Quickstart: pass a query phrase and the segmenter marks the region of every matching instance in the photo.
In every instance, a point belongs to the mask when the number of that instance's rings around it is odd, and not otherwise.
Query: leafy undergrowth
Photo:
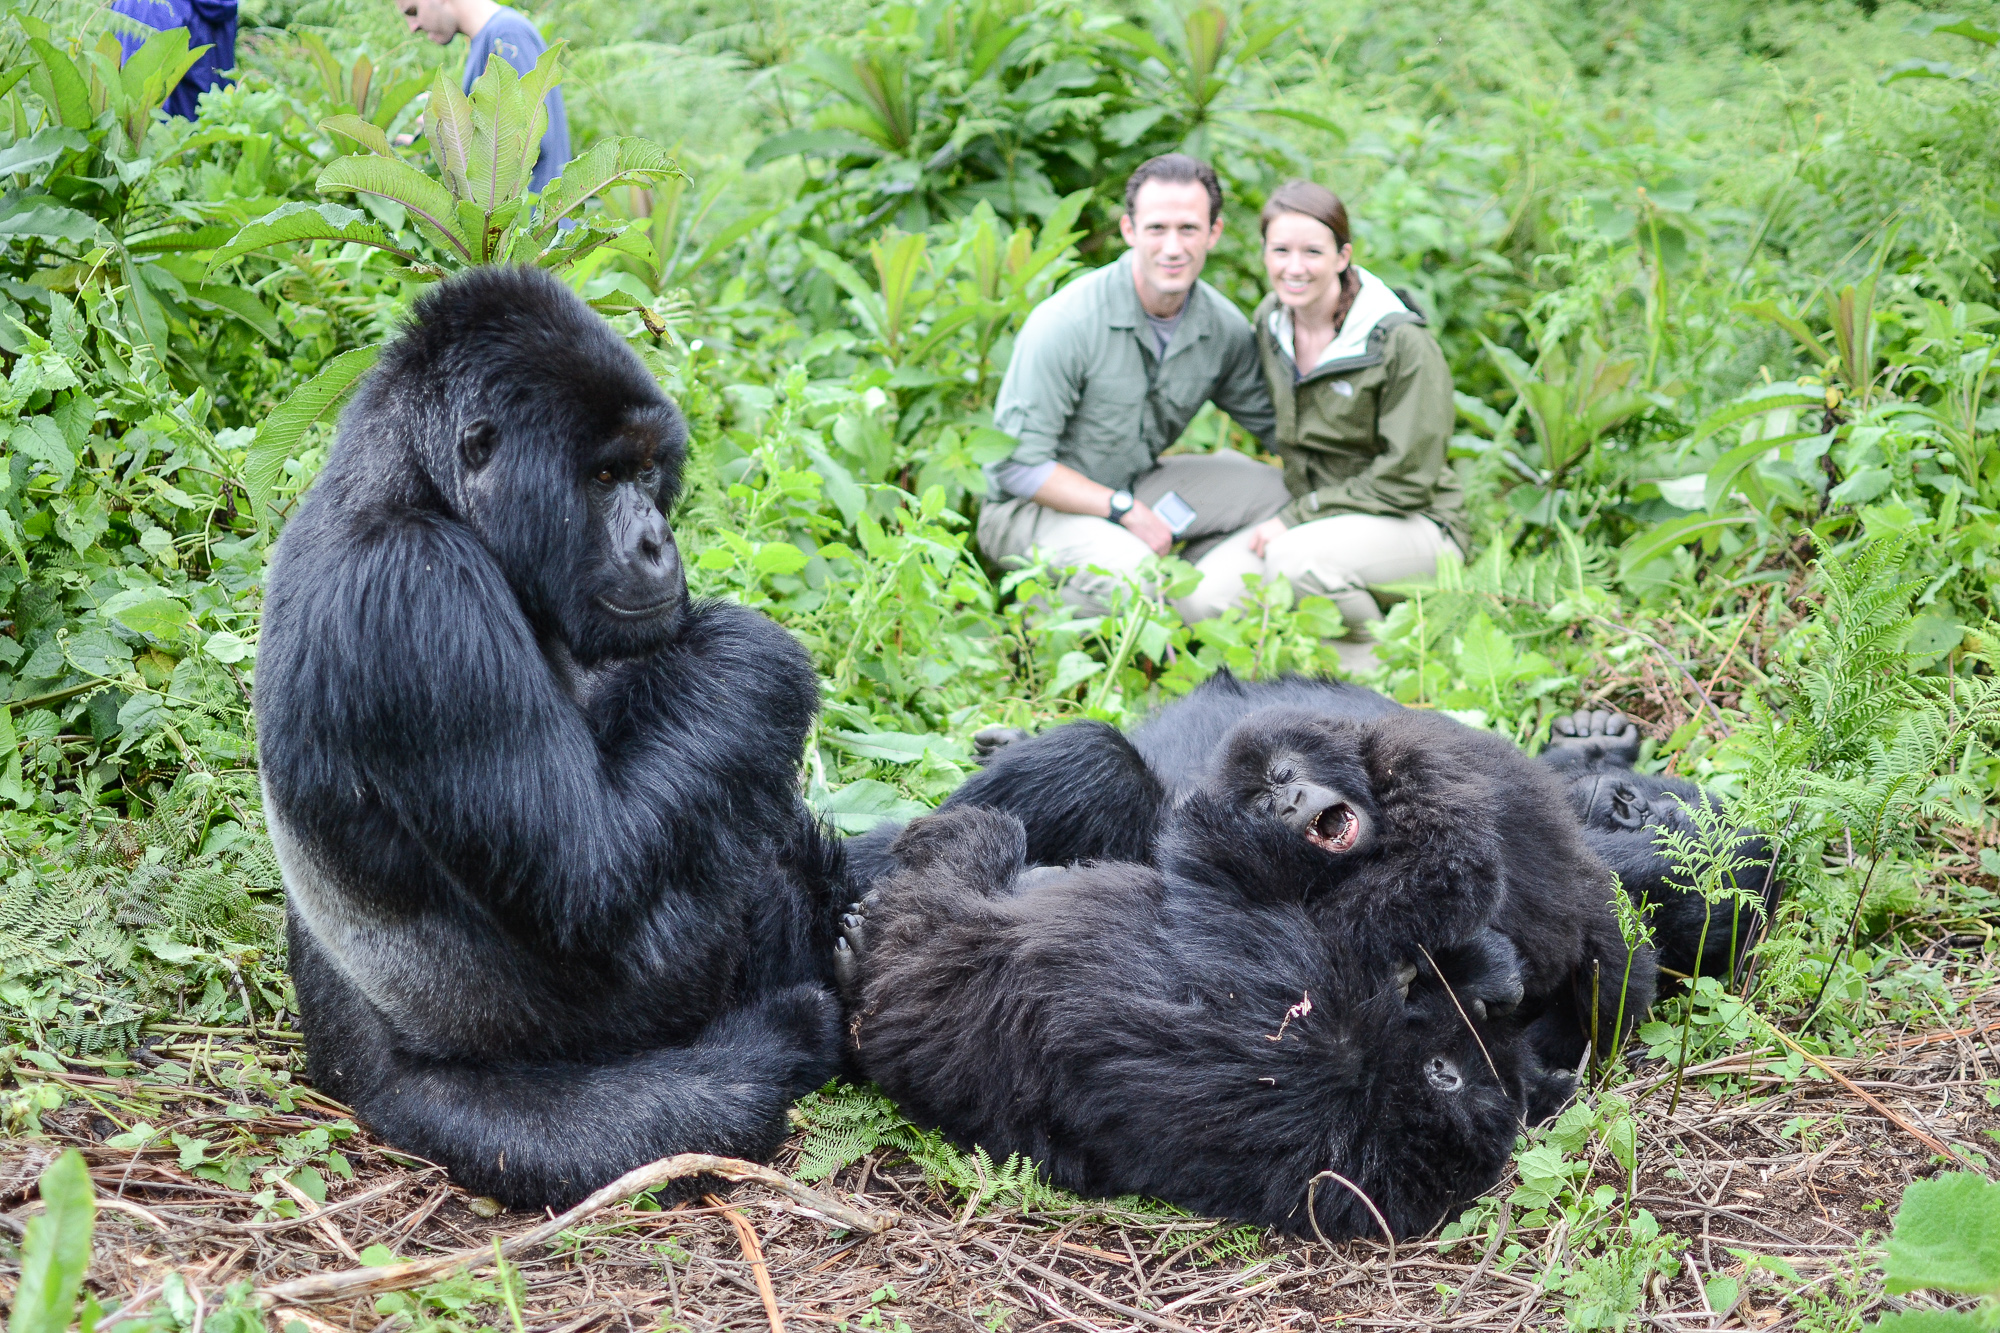
[[[786,1318],[879,1327],[1029,1329],[1055,1318],[1099,1327],[1269,1328],[1343,1324],[1507,1329],[1524,1326],[1622,1327],[1639,1318],[1714,1318],[1721,1326],[1856,1330],[1887,1312],[1971,1309],[1996,1239],[1986,1213],[1969,1204],[1923,1226],[1889,1222],[1912,1181],[1949,1180],[1952,1163],[2000,1139],[2000,1010],[1983,984],[1996,952],[1945,936],[1932,948],[1949,1025],[1918,1032],[1888,1024],[1855,1033],[1855,1055],[1802,1062],[1776,1033],[1690,1073],[1674,1106],[1674,1067],[1651,1060],[1528,1138],[1496,1192],[1431,1239],[1324,1246],[1191,1217],[1142,1200],[1084,1201],[1038,1185],[1028,1174],[916,1132],[872,1091],[833,1087],[801,1104],[801,1132],[777,1162],[798,1180],[901,1219],[879,1238],[842,1233],[749,1185],[726,1201],[749,1225]],[[245,1090],[238,1068],[297,1072],[297,1040],[280,1031],[147,1031],[155,1050],[192,1073],[62,1074],[70,1102],[45,1116],[46,1133],[0,1148],[0,1192],[15,1226],[59,1227],[28,1200],[65,1147],[79,1150],[97,1203],[96,1242],[73,1264],[86,1296],[131,1318],[99,1327],[243,1330],[278,1327],[456,1329],[763,1326],[764,1312],[739,1231],[717,1203],[614,1205],[496,1267],[492,1243],[533,1225],[452,1188],[434,1170],[382,1148],[334,1107],[301,1090],[283,1098]],[[477,1264],[447,1279],[310,1306],[272,1295],[288,1280],[459,1253]]]
[[[804,1103],[787,1170],[906,1214],[882,1240],[848,1238],[741,1189],[784,1314],[853,1328],[1461,1326],[1858,1326],[1898,1301],[1905,1327],[1992,1289],[1877,1257],[1904,1185],[1948,1167],[1992,1175],[2000,828],[1995,828],[2000,342],[1993,199],[2000,21],[1872,7],[1728,3],[1601,14],[1553,4],[1237,10],[1203,2],[1147,15],[1009,0],[664,7],[567,0],[539,17],[576,44],[565,58],[579,181],[543,202],[582,220],[560,235],[503,200],[479,232],[425,233],[394,200],[351,193],[359,172],[409,191],[455,188],[451,161],[391,144],[445,57],[360,0],[248,2],[240,81],[186,122],[154,114],[187,50],[162,36],[120,69],[102,11],[16,0],[0,30],[0,1052],[0,1284],[17,1304],[61,1274],[25,1278],[8,1245],[76,1234],[82,1188],[44,1222],[32,1197],[60,1145],[80,1149],[98,1202],[86,1289],[128,1329],[249,1329],[254,1292],[292,1276],[477,1245],[522,1229],[384,1148],[303,1083],[275,872],[253,772],[257,624],[269,545],[325,460],[332,411],[418,290],[494,242],[534,253],[608,313],[689,414],[694,450],[676,523],[697,590],[763,609],[801,638],[822,672],[824,713],[804,759],[807,797],[845,832],[927,809],[965,777],[978,725],[1132,720],[1215,672],[1338,671],[1332,607],[1276,583],[1224,618],[1187,628],[1170,609],[1186,565],[1148,568],[1101,618],[1060,610],[1049,569],[993,570],[969,546],[983,464],[1005,455],[991,400],[1022,318],[1060,283],[1109,256],[1123,173],[1148,154],[1184,146],[1217,159],[1235,212],[1207,275],[1248,309],[1263,283],[1243,224],[1273,183],[1318,163],[1354,207],[1360,261],[1419,294],[1461,389],[1452,453],[1475,516],[1474,558],[1392,605],[1370,683],[1537,748],[1558,712],[1609,704],[1641,722],[1645,765],[1701,779],[1779,841],[1781,875],[1740,884],[1717,836],[1674,844],[1687,883],[1717,901],[1768,894],[1772,927],[1738,965],[1666,1000],[1578,1106],[1522,1144],[1513,1177],[1436,1239],[1310,1247],[1131,1200],[1088,1204],[908,1126],[869,1089],[829,1089]],[[706,1206],[610,1210],[513,1265],[277,1319],[307,1328],[756,1327],[766,1318],[736,1223]],[[1212,412],[1192,425],[1181,450],[1255,447]],[[482,94],[488,132],[532,101],[503,77]]]

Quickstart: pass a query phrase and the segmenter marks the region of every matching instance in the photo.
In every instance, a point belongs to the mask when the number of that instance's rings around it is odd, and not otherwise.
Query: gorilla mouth
[[[1360,832],[1360,821],[1353,809],[1345,803],[1336,803],[1319,812],[1306,826],[1304,833],[1309,842],[1331,853],[1343,853],[1352,849],[1358,840]]]
[[[679,601],[679,597],[669,597],[652,604],[636,608],[623,606],[605,597],[598,597],[598,601],[601,607],[620,619],[639,620],[654,618],[672,608]]]

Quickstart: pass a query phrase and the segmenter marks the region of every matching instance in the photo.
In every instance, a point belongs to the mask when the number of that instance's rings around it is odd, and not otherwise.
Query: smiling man
[[[1020,441],[1012,457],[987,469],[988,493],[978,526],[979,546],[996,562],[1011,564],[1035,551],[1077,572],[1064,595],[1085,613],[1102,612],[1115,578],[1088,569],[1125,573],[1184,541],[1183,555],[1196,561],[1223,538],[1275,515],[1290,500],[1280,471],[1232,452],[1161,459],[1205,402],[1212,402],[1267,447],[1276,425],[1251,326],[1229,300],[1199,278],[1207,255],[1223,233],[1222,193],[1213,169],[1189,156],[1173,153],[1145,161],[1127,181],[1120,231],[1130,250],[1118,260],[1069,284],[1031,313],[1019,336],[996,401],[995,426]]]

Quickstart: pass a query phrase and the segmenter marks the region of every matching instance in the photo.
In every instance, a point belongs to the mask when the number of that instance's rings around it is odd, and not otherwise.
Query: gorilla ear
[[[483,467],[490,458],[497,444],[497,429],[490,420],[479,418],[468,423],[461,432],[459,442],[460,455],[468,469],[476,471]]]

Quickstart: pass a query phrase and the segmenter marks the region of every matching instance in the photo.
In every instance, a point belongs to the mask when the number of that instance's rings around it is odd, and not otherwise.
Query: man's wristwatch
[[[1109,498],[1108,520],[1114,523],[1122,523],[1123,518],[1134,508],[1135,501],[1131,491],[1122,489],[1113,492]]]

